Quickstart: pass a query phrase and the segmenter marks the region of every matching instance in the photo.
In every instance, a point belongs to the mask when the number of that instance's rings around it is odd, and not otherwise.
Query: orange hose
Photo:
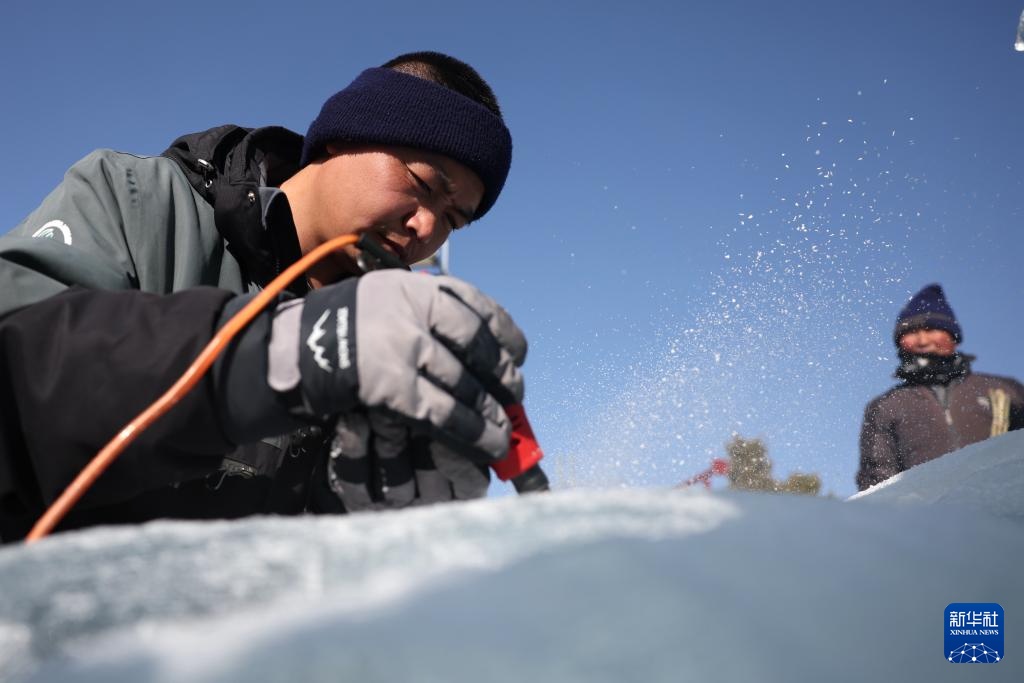
[[[36,523],[25,539],[25,543],[31,543],[49,534],[98,478],[135,439],[142,432],[179,402],[198,382],[233,338],[293,281],[314,264],[332,252],[356,242],[357,236],[345,235],[330,240],[304,256],[279,275],[221,328],[173,386],[127,425],[94,457]]]

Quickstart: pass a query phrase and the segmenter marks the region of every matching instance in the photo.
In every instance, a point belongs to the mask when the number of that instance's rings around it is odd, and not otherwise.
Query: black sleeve
[[[176,381],[213,336],[221,310],[233,295],[225,290],[197,288],[163,296],[136,291],[104,291],[73,289],[0,318],[0,514],[38,515],[56,498],[103,445]],[[119,502],[165,484],[196,478],[216,469],[225,453],[233,448],[221,429],[211,380],[207,376],[178,404],[146,430],[99,479],[78,504],[82,508]]]

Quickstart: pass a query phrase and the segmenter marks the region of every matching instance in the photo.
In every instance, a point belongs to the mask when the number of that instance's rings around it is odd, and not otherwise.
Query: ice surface
[[[939,504],[983,511],[1024,524],[1024,434],[1012,432],[1007,434],[974,444],[935,460],[925,463],[878,484],[870,489],[853,496],[849,499],[882,502]]]
[[[984,600],[1002,603],[1010,620],[1024,601],[1024,534],[1019,495],[1024,467],[1024,433],[1012,433],[912,470],[854,500],[669,490],[573,491],[338,518],[265,518],[213,523],[156,523],[140,527],[95,529],[0,550],[0,680],[74,681],[524,681],[726,680],[771,681],[962,680],[966,673],[943,659],[942,622],[947,603]],[[1005,660],[985,670],[991,680],[1022,680],[1024,639],[1008,631]]]

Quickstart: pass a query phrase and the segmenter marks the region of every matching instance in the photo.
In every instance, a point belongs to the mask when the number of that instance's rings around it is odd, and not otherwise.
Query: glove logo
[[[338,345],[338,364],[340,369],[347,369],[351,366],[348,335],[349,331],[349,322],[348,320],[349,308],[346,306],[337,310],[337,315],[336,330]]]
[[[331,311],[326,309],[314,325],[312,330],[306,341],[306,345],[314,353],[314,360],[319,367],[326,372],[332,372],[331,363],[326,358],[326,348],[319,343],[326,333],[324,326]]]

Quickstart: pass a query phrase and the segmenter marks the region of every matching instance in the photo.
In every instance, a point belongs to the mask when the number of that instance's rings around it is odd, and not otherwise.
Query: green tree
[[[821,477],[816,474],[793,473],[783,482],[776,482],[772,476],[772,465],[767,453],[767,448],[761,439],[747,439],[735,434],[725,446],[730,463],[729,476],[730,488],[744,490],[798,494],[815,496],[821,491]]]
[[[771,463],[767,456],[767,450],[763,442],[759,439],[745,439],[735,434],[733,439],[725,445],[730,461],[729,476],[730,488],[761,491],[775,491],[775,483],[771,476]]]

